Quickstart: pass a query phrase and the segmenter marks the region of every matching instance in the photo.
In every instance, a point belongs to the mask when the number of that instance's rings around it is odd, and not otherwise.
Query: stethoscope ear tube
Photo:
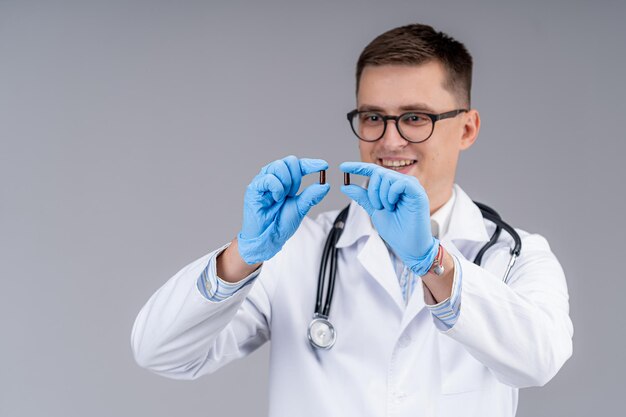
[[[489,242],[481,248],[474,261],[475,264],[479,265],[481,264],[483,253],[497,242],[501,229],[503,229],[514,239],[514,246],[510,252],[511,256],[503,277],[503,282],[508,284],[508,277],[511,270],[521,252],[522,245],[520,235],[508,223],[504,222],[498,213],[490,207],[481,203],[474,201],[474,202],[479,208],[484,218],[492,222],[496,225],[496,229]]]
[[[507,284],[508,282],[508,276],[510,271],[515,263],[517,256],[512,249],[511,253],[511,257],[507,266],[503,279],[504,283]]]
[[[488,243],[481,248],[477,254],[474,260],[475,264],[480,266],[482,262],[482,258],[485,252],[498,241],[502,228],[499,224],[496,224],[496,228],[490,239]],[[501,219],[499,215],[495,210],[488,206],[484,204],[474,201],[481,211],[484,218],[484,213],[491,213],[499,219]]]
[[[511,255],[515,255],[517,258],[521,252],[521,239],[518,233],[507,223],[502,220],[499,215],[495,215],[490,212],[481,210],[484,218],[495,223],[497,227],[500,227],[507,231],[514,240],[514,246],[511,250]]]

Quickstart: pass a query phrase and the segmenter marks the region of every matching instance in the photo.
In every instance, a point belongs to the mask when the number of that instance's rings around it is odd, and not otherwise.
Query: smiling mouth
[[[378,159],[378,164],[386,168],[395,170],[400,171],[412,166],[418,161],[416,160],[412,160],[408,159],[404,160],[394,160],[382,159]]]

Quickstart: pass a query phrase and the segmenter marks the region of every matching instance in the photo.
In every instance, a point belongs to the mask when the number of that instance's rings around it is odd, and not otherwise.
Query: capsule
[[[326,184],[326,170],[323,170],[319,172],[319,184]]]
[[[350,174],[348,173],[344,173],[344,185],[350,185]]]

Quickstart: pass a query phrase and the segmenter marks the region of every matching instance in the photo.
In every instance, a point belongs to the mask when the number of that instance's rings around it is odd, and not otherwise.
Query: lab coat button
[[[398,346],[401,348],[405,348],[409,346],[411,344],[412,340],[410,336],[406,335],[405,335],[401,337],[398,342]]]
[[[396,393],[395,393],[394,397],[395,397],[394,402],[399,405],[400,404],[406,399],[408,393],[401,391]]]

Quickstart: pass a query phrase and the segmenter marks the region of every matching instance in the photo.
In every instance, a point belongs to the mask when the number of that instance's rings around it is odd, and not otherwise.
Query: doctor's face
[[[475,140],[480,126],[480,120],[477,111],[471,110],[454,117],[440,120],[434,124],[434,130],[429,139],[420,143],[410,143],[400,135],[393,120],[388,120],[384,136],[380,140],[373,142],[358,141],[362,161],[374,163],[417,178],[427,192],[430,202],[431,214],[450,198],[460,151],[469,148]],[[439,114],[466,107],[445,86],[445,74],[443,66],[434,60],[425,64],[413,66],[401,65],[366,66],[362,72],[357,99],[357,107],[359,111],[371,110],[386,115],[398,115],[411,111]]]

